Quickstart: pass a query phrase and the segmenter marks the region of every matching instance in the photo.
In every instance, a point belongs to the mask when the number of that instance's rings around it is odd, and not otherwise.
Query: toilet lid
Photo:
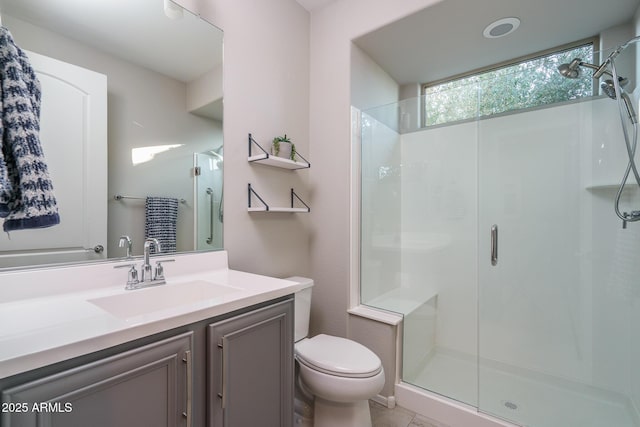
[[[298,360],[313,369],[332,375],[347,377],[370,377],[380,372],[381,368],[381,361],[373,352],[366,347],[352,340],[328,335],[321,334],[312,338],[303,340],[296,344],[295,349]]]

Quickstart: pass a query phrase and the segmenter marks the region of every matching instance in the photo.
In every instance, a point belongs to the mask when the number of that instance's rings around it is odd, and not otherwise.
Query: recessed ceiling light
[[[508,17],[497,20],[493,22],[486,27],[483,32],[484,37],[489,38],[497,38],[505,36],[515,31],[519,26],[521,22],[519,18],[513,17]]]

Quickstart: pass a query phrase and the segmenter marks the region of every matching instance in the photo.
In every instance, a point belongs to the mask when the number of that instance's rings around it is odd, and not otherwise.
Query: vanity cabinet
[[[0,379],[0,427],[242,427],[249,426],[272,427],[293,427],[293,297],[286,296],[213,317],[207,318],[52,365]]]
[[[134,349],[3,390],[2,401],[1,425],[5,427],[56,427],[173,426],[190,426],[193,370],[192,362],[193,332],[187,332],[176,336],[139,347]]]
[[[280,303],[210,324],[207,331],[209,372],[207,377],[208,401],[208,427],[236,426],[291,427],[293,423],[293,365],[293,303],[291,299]]]

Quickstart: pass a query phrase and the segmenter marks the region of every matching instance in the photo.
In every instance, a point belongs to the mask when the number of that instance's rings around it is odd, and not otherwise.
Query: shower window
[[[489,68],[476,72],[433,83],[423,84],[423,127],[487,116],[566,101],[594,95],[593,80],[588,72],[575,79],[563,78],[557,71],[557,66],[570,61],[575,58],[581,58],[588,62],[594,63],[594,39],[576,45],[553,50]]]

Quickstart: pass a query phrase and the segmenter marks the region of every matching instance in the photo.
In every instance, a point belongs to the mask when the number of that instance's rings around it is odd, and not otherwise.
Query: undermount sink
[[[182,306],[200,303],[212,303],[212,300],[232,293],[241,291],[241,289],[200,280],[181,284],[159,285],[154,287],[130,291],[120,294],[92,299],[87,301],[120,318],[125,319],[160,311],[178,308]]]

